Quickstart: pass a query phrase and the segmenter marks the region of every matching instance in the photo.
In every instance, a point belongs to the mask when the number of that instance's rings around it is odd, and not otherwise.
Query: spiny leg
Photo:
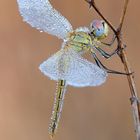
[[[97,51],[105,58],[108,59],[114,55],[118,54],[120,51],[120,49],[119,48],[115,50],[111,53],[110,54],[105,51],[99,47],[94,46]],[[122,50],[126,48],[125,44],[123,49],[122,47]]]
[[[59,80],[57,84],[57,89],[55,97],[54,105],[52,113],[51,120],[49,127],[49,133],[51,137],[52,139],[55,134],[58,126],[58,125],[62,109],[63,105],[64,98],[66,89],[66,81],[64,80]]]
[[[92,55],[97,65],[101,68],[105,69],[107,72],[108,73],[118,74],[125,75],[129,75],[133,73],[126,73],[120,72],[113,70],[109,69],[104,65],[102,63],[93,51]]]
[[[100,47],[96,47],[95,45],[96,50],[105,58],[108,59],[114,55],[118,54],[117,53],[117,50],[113,51],[115,52],[110,53],[110,54],[106,52],[102,49]]]
[[[105,52],[103,52],[104,57],[108,59],[109,58],[115,54],[118,54],[120,57],[120,54],[121,50],[125,49],[127,47],[124,43],[123,46],[123,48],[120,48],[117,44],[117,47],[114,51],[114,52],[110,54],[108,53],[107,53],[103,50],[101,50]],[[113,45],[116,39],[116,35],[114,34],[111,41],[109,43],[101,42],[103,45],[110,47]],[[104,54],[105,54],[105,55],[104,56]]]

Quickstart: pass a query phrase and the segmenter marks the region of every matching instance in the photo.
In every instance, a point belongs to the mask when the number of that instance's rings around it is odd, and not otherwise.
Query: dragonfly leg
[[[115,74],[126,75],[130,75],[134,73],[125,73],[113,70],[112,70],[108,68],[104,65],[102,63],[99,59],[95,53],[92,53],[92,55],[98,67],[99,66],[101,68],[106,70],[108,74],[109,73]]]
[[[108,53],[99,47],[96,47],[95,45],[96,50],[105,58],[108,59],[114,55],[118,53],[118,49],[109,54],[110,53]]]
[[[117,48],[117,54],[119,55],[120,54],[122,50],[123,50],[128,46],[125,44],[124,43],[122,48],[119,48],[119,45]]]
[[[116,35],[113,35],[112,39],[109,43],[101,42],[103,44],[109,47],[113,45],[116,39]]]
[[[108,59],[114,55],[119,54],[121,50],[125,49],[126,47],[126,45],[123,45],[125,46],[121,49],[117,47],[118,48],[111,53],[110,54],[105,51],[99,47],[94,46],[99,53],[105,58]]]

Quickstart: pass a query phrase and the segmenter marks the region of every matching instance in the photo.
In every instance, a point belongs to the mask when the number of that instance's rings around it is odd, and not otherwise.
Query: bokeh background
[[[54,98],[54,94],[56,90],[56,82],[50,80],[42,74],[38,69],[39,64],[60,49],[61,41],[54,37],[45,33],[41,33],[35,29],[31,28],[28,24],[24,23],[18,11],[16,0],[1,0],[0,3],[0,77],[0,140],[49,140],[50,138],[48,134],[48,125],[50,118]],[[126,77],[117,75],[109,75],[107,82],[103,85],[99,87],[81,88],[68,87],[63,110],[62,116],[59,127],[58,132],[55,137],[55,140],[134,140],[135,138],[131,108],[129,100],[130,94]],[[139,11],[140,0],[135,0],[130,2],[123,30],[124,41],[128,45],[127,50],[128,57],[132,67],[135,72],[135,79],[138,91],[140,91],[139,85],[140,81],[139,48],[140,21],[139,17],[140,9]],[[93,19],[99,18],[93,9],[89,10],[87,3],[82,0],[52,0],[52,4],[66,17],[67,17],[72,24],[74,28],[81,26],[88,26]],[[118,25],[122,7],[123,7],[123,0],[114,1],[116,0],[98,0],[97,3],[101,9],[111,22],[116,26]],[[106,65],[112,69],[123,71],[123,67],[118,57],[114,56],[111,60],[102,60]],[[91,60],[90,56],[86,56]]]

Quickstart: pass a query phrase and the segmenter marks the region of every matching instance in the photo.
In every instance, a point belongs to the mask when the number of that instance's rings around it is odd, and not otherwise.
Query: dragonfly
[[[107,37],[109,32],[109,28],[106,22],[102,20],[96,20],[98,19],[92,21],[89,27],[78,27],[75,31],[69,21],[56,10],[51,4],[49,0],[17,0],[18,5],[19,7],[19,11],[24,21],[39,30],[55,36],[63,41],[60,50],[43,62],[39,67],[40,71],[46,76],[53,80],[57,81],[57,87],[53,109],[52,113],[51,120],[48,131],[51,137],[55,135],[57,130],[60,118],[67,86],[81,87],[94,86],[99,86],[105,82],[109,73],[122,74],[126,74],[120,72],[108,69],[105,65],[104,66],[97,56],[97,51],[101,55],[107,59],[116,54],[120,50],[116,49],[111,53],[108,53],[102,49],[106,46],[108,47],[112,45],[115,39],[114,38],[111,44],[103,43],[102,40]],[[93,63],[84,58],[82,54],[91,53],[96,63]]]

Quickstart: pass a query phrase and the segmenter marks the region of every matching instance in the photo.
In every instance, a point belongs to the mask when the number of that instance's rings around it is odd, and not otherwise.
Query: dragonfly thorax
[[[69,39],[67,43],[67,46],[74,49],[75,51],[80,52],[87,52],[91,47],[92,43],[92,39],[90,35],[88,33],[81,31],[77,32],[75,31],[69,34]]]

